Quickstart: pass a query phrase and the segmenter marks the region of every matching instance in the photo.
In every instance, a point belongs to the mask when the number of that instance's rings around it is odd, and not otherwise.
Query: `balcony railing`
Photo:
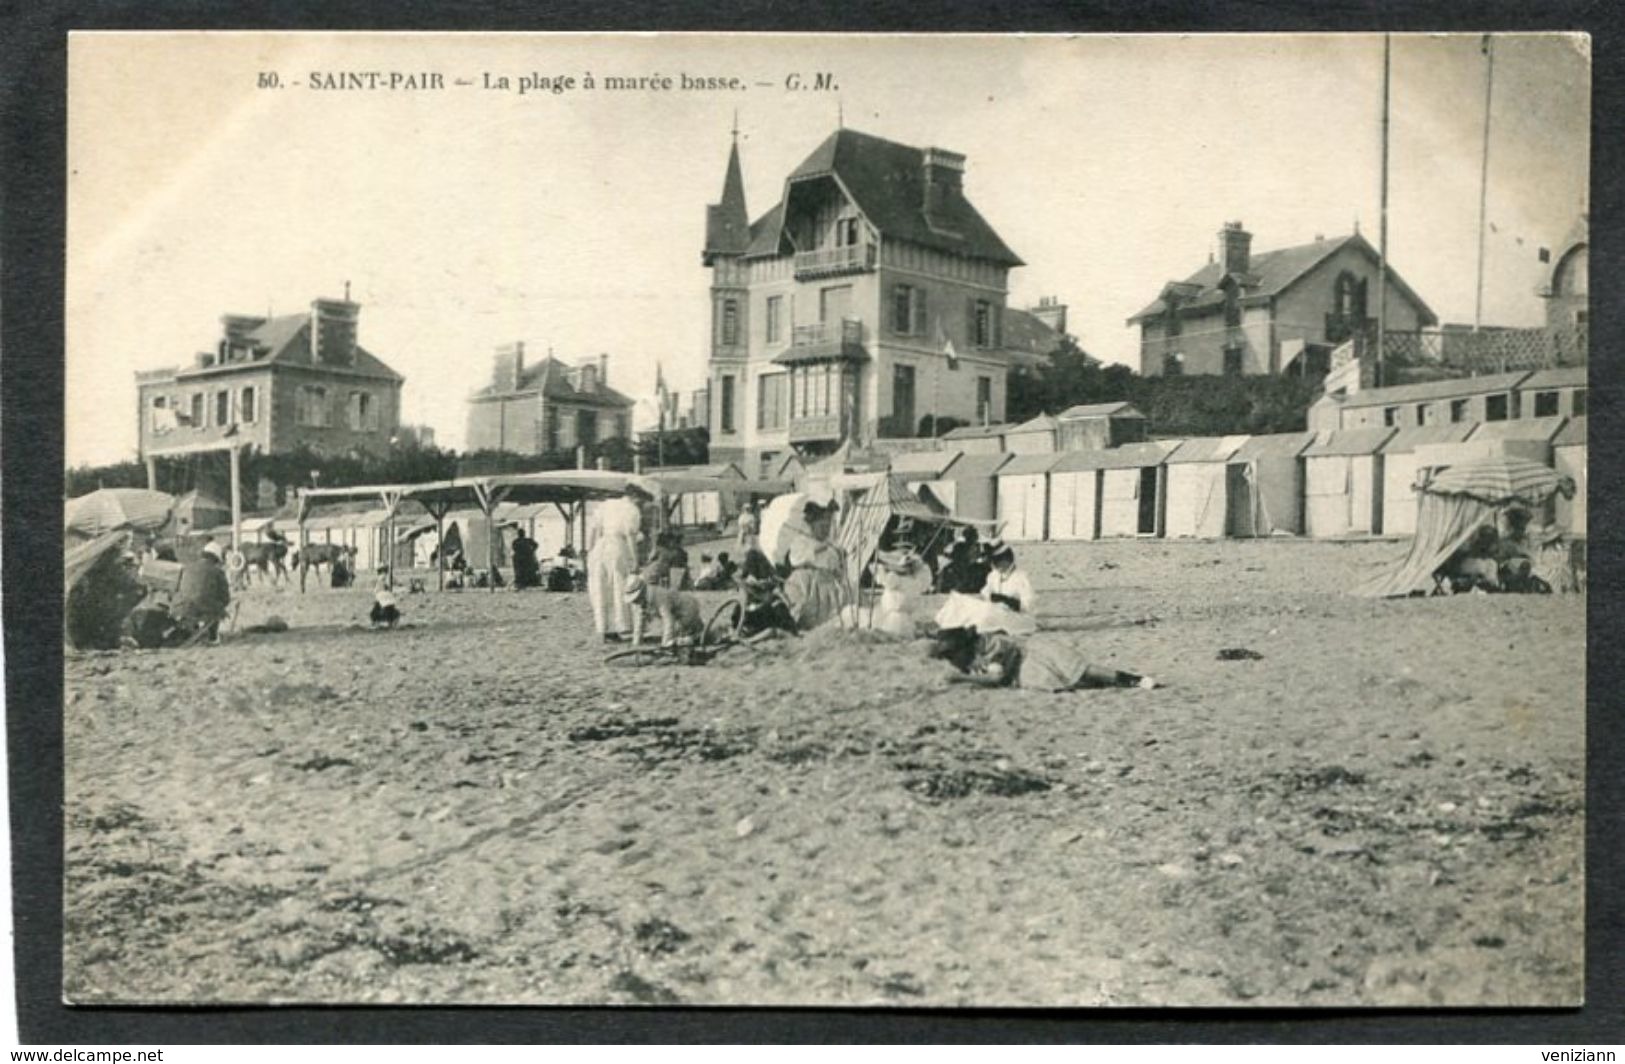
[[[877,261],[876,246],[870,242],[858,244],[821,248],[796,253],[795,259],[795,276],[799,279],[873,270]]]
[[[861,359],[868,356],[864,347],[864,325],[860,319],[844,319],[839,321],[797,325],[792,330],[790,347],[776,359],[783,364],[824,359]]]
[[[810,442],[843,439],[846,434],[842,416],[837,414],[790,417],[788,424],[787,434],[789,442]]]

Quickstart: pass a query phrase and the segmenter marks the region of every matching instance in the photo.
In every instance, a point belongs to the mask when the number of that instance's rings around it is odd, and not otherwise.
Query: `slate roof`
[[[912,479],[939,479],[944,470],[949,468],[960,455],[959,450],[935,450],[904,453],[893,455],[890,462],[890,473]]]
[[[1009,461],[998,469],[997,473],[999,477],[1010,475],[1033,475],[1048,472],[1064,456],[1056,453],[1046,453],[1042,454],[1017,454],[1009,456]]]
[[[989,260],[1009,266],[1024,264],[963,195],[953,196],[928,217],[924,207],[923,150],[843,127],[830,135],[787,177],[784,198],[799,181],[830,176],[840,181],[869,222],[887,238],[902,240],[950,253]],[[782,201],[751,226],[750,256],[779,254],[783,209]]]
[[[984,426],[975,425],[959,427],[943,434],[942,439],[947,440],[994,437],[1003,435],[1011,426],[1004,424],[995,424]]]
[[[1554,446],[1571,446],[1576,445],[1585,446],[1587,442],[1588,417],[1584,416],[1578,416],[1569,419],[1563,428],[1552,441]]]
[[[1396,430],[1390,427],[1368,427],[1331,431],[1326,437],[1311,444],[1303,453],[1303,457],[1359,456],[1372,455],[1378,452]]]
[[[1175,439],[1137,442],[1112,448],[1066,452],[1055,467],[1054,472],[1071,472],[1091,470],[1144,468],[1161,465],[1188,441]]]
[[[1167,464],[1191,464],[1228,462],[1250,437],[1244,434],[1229,436],[1192,438],[1184,441],[1167,459]]]
[[[1000,452],[989,454],[963,454],[938,479],[953,481],[966,481],[989,478],[999,474],[1012,457],[1009,453]]]
[[[1364,252],[1374,262],[1379,260],[1377,252],[1360,233],[1315,242],[1249,255],[1248,273],[1235,275],[1241,284],[1240,302],[1244,305],[1265,302],[1283,292],[1345,246]],[[1177,285],[1189,291],[1179,302],[1181,316],[1193,316],[1221,311],[1224,304],[1224,291],[1219,285],[1225,278],[1220,262],[1210,261]],[[1388,271],[1389,279],[1399,291],[1418,307],[1424,325],[1436,324],[1437,318],[1417,294],[1394,272],[1390,264]],[[1126,321],[1131,325],[1163,313],[1167,305],[1161,295]]]
[[[1018,351],[1040,357],[1049,355],[1062,341],[1064,335],[1051,327],[1031,312],[1018,308],[1008,306],[1004,309],[1002,331],[1002,345],[1008,351]]]
[[[1550,441],[1559,433],[1565,419],[1561,417],[1530,418],[1481,423],[1468,439],[1475,440],[1523,440]]]
[[[1586,387],[1588,383],[1587,366],[1572,366],[1543,369],[1534,371],[1518,386],[1524,391],[1575,387]]]
[[[1245,463],[1269,456],[1294,457],[1302,453],[1317,438],[1313,432],[1267,434],[1251,436],[1230,458],[1231,463]]]
[[[1082,404],[1071,407],[1061,412],[1056,418],[1063,420],[1102,417],[1145,418],[1144,414],[1128,402],[1110,402],[1112,403]]]
[[[1463,442],[1473,430],[1474,422],[1457,423],[1406,427],[1398,430],[1379,450],[1384,454],[1401,454],[1413,452],[1417,446],[1444,443]]]
[[[319,363],[314,360],[310,338],[310,314],[306,312],[269,318],[244,335],[244,339],[252,341],[263,354],[251,360],[233,361],[204,367],[190,366],[177,370],[176,378],[227,372],[248,367],[261,367],[267,364],[284,365],[300,365],[352,375],[401,382],[405,378],[359,345],[356,346],[354,363],[348,366]]]
[[[522,369],[516,389],[499,389],[493,384],[489,384],[475,392],[472,398],[477,399],[539,391],[545,398],[611,407],[631,407],[635,401],[601,382],[594,391],[583,391],[573,386],[569,379],[570,367],[550,356]]]
[[[1346,396],[1343,401],[1344,408],[1358,408],[1430,401],[1509,391],[1525,382],[1527,371],[1440,380],[1362,390]]]

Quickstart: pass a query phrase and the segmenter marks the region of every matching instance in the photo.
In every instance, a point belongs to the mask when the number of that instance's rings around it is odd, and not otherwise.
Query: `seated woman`
[[[980,594],[987,579],[989,567],[983,555],[976,530],[968,526],[963,528],[946,553],[946,560],[938,572],[936,585],[938,592],[949,593]]]
[[[809,502],[803,512],[809,535],[799,536],[789,550],[790,575],[785,581],[783,592],[798,630],[808,631],[838,618],[842,609],[850,603],[844,568],[843,552],[829,541],[836,507],[834,502],[825,507]]]
[[[1015,686],[1030,690],[1057,692],[1109,687],[1154,688],[1160,685],[1149,676],[1092,665],[1078,650],[1052,634],[1021,640],[1004,633],[981,634],[969,629],[944,629],[937,634],[930,656],[951,663],[959,672],[952,680],[991,686]]]
[[[1032,615],[1036,613],[1037,599],[1027,574],[1017,568],[1014,550],[1000,540],[996,540],[988,545],[988,560],[991,566],[981,593],[984,599],[1019,613]]]
[[[1545,546],[1543,537],[1535,535],[1530,528],[1531,514],[1526,510],[1514,508],[1505,513],[1506,532],[1499,537],[1494,554],[1498,566],[1497,577],[1502,589],[1511,592],[1551,592],[1551,585],[1536,572],[1536,561]]]

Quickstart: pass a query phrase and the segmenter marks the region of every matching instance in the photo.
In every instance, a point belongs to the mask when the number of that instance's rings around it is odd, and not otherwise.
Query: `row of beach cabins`
[[[963,519],[997,523],[1002,538],[1018,542],[1084,540],[1125,537],[1198,538],[1301,536],[1314,538],[1405,537],[1415,532],[1418,478],[1428,470],[1483,456],[1506,454],[1542,462],[1575,480],[1574,499],[1559,499],[1553,513],[1543,516],[1574,536],[1586,535],[1586,417],[1559,417],[1401,427],[1380,426],[1297,433],[1138,441],[1105,448],[1044,453],[972,453],[961,450],[918,451],[890,456],[889,469],[921,496],[933,499]],[[784,464],[775,475],[802,483],[831,470],[823,462],[803,469]]]

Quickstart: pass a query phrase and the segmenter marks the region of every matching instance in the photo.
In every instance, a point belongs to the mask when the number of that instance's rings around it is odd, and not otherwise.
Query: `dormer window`
[[[838,219],[836,225],[836,246],[856,246],[859,242],[859,220],[856,216]]]

